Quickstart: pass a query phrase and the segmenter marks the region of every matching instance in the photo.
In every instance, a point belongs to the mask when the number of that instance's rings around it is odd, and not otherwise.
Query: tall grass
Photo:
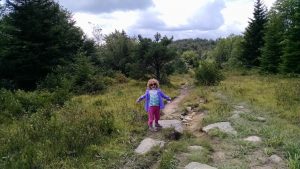
[[[133,151],[147,130],[147,113],[144,111],[143,104],[135,104],[136,99],[145,92],[146,82],[129,81],[121,84],[117,84],[110,86],[102,95],[85,95],[77,96],[66,102],[60,107],[53,106],[47,107],[48,103],[52,104],[53,95],[45,93],[34,93],[30,94],[26,93],[18,92],[14,94],[7,91],[0,91],[6,95],[1,95],[0,99],[6,101],[1,106],[5,111],[1,116],[7,115],[11,122],[0,124],[0,168],[102,168],[117,168],[127,161],[128,155],[133,155]],[[175,96],[178,92],[172,87],[161,86],[165,93],[171,96]],[[19,118],[12,118],[8,115],[13,114],[23,113]],[[46,94],[52,96],[46,98]],[[26,112],[32,112],[27,115]],[[39,96],[37,99],[35,95]]]
[[[220,88],[222,91],[234,98],[239,98],[251,104],[259,107],[263,109],[267,112],[271,112],[296,124],[300,122],[300,78],[285,78],[278,76],[271,76],[249,75],[247,76],[235,75],[230,77],[221,83]]]

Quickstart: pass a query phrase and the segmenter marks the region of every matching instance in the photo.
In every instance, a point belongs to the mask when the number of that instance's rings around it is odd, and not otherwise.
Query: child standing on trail
[[[155,79],[150,79],[147,84],[147,89],[144,95],[140,96],[136,101],[137,103],[144,99],[145,99],[145,109],[147,113],[148,111],[148,122],[149,130],[152,131],[157,131],[156,128],[153,127],[153,121],[155,121],[155,127],[161,128],[162,127],[158,122],[158,121],[160,118],[160,110],[164,108],[164,104],[163,99],[165,99],[169,101],[171,101],[171,98],[163,93],[159,88],[159,82]]]

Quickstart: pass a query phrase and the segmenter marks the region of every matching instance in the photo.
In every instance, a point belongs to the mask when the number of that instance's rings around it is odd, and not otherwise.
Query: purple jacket
[[[149,89],[147,89],[144,95],[140,96],[137,101],[138,102],[142,101],[141,100],[145,99],[145,104],[144,106],[146,111],[148,112],[149,105],[150,99]],[[164,104],[163,99],[167,99],[165,100],[171,101],[171,98],[163,93],[160,89],[157,89],[159,98],[159,103],[160,109],[163,109],[164,108]]]

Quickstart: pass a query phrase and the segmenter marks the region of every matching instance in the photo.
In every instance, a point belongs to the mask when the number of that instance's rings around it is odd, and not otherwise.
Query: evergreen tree
[[[293,14],[289,23],[290,26],[288,30],[286,31],[285,38],[283,53],[282,59],[283,61],[281,65],[281,71],[284,73],[300,73],[300,23],[300,0],[296,1],[295,0],[296,4],[293,10]]]
[[[266,32],[264,38],[264,42],[265,40],[264,46],[262,49],[262,54],[260,58],[260,63],[261,69],[266,72],[274,73],[278,73],[279,65],[281,60],[280,58],[282,54],[282,49],[283,33],[284,29],[283,24],[281,17],[278,14],[275,9],[272,9],[269,13],[269,18],[268,22],[266,26]]]
[[[136,48],[133,54],[134,62],[130,66],[131,70],[130,74],[137,78],[154,77],[160,81],[163,82],[167,80],[167,75],[171,74],[174,70],[172,67],[172,62],[176,55],[175,51],[171,48],[167,47],[172,43],[173,38],[167,38],[166,36],[162,37],[158,32],[154,37],[155,37],[154,41],[148,38],[143,38],[140,34],[138,37],[139,43]]]
[[[242,43],[242,53],[241,60],[245,66],[249,67],[258,66],[259,62],[258,57],[259,57],[261,53],[260,51],[263,45],[264,26],[267,21],[267,12],[266,8],[261,1],[262,0],[257,0],[254,7],[254,12],[253,14],[254,16],[252,20],[251,18],[249,24],[244,33],[244,40]]]
[[[17,88],[31,89],[36,87],[36,83],[41,80],[57,65],[70,62],[83,44],[83,33],[79,28],[74,26],[75,22],[71,18],[71,14],[60,7],[58,3],[53,0],[6,0],[6,12],[2,22],[4,26],[1,26],[1,32],[6,36],[2,36],[3,42],[0,43],[0,79],[3,81],[13,81]]]

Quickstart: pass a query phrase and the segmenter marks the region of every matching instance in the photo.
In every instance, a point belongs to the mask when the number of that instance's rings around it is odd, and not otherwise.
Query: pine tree
[[[53,0],[6,0],[6,10],[3,19],[4,26],[2,26],[0,31],[6,36],[2,38],[6,43],[0,43],[0,80],[13,81],[17,88],[30,89],[35,88],[37,82],[41,80],[56,66],[71,61],[82,45],[83,43],[83,33],[79,28],[74,26],[75,22],[71,18],[71,14],[60,7],[58,3]]]
[[[254,7],[254,14],[253,12],[254,18],[250,20],[249,25],[244,33],[244,40],[242,43],[242,49],[243,49],[242,53],[241,60],[245,66],[250,67],[257,66],[259,65],[259,61],[258,57],[259,57],[261,53],[261,49],[264,43],[263,41],[264,29],[265,24],[267,21],[267,12],[266,8],[260,0],[257,0]]]
[[[295,73],[299,74],[300,72],[300,1],[297,1],[294,11],[295,11],[289,23],[290,23],[290,29],[288,29],[285,36],[285,40],[282,59],[284,61],[281,65],[281,71],[284,73]]]
[[[279,68],[279,65],[281,60],[280,58],[282,54],[282,46],[281,42],[283,41],[283,33],[284,29],[282,20],[281,18],[275,10],[276,9],[274,9],[269,12],[269,19],[266,28],[264,39],[264,46],[262,49],[262,54],[260,58],[260,66],[263,71],[273,73],[277,73]]]

